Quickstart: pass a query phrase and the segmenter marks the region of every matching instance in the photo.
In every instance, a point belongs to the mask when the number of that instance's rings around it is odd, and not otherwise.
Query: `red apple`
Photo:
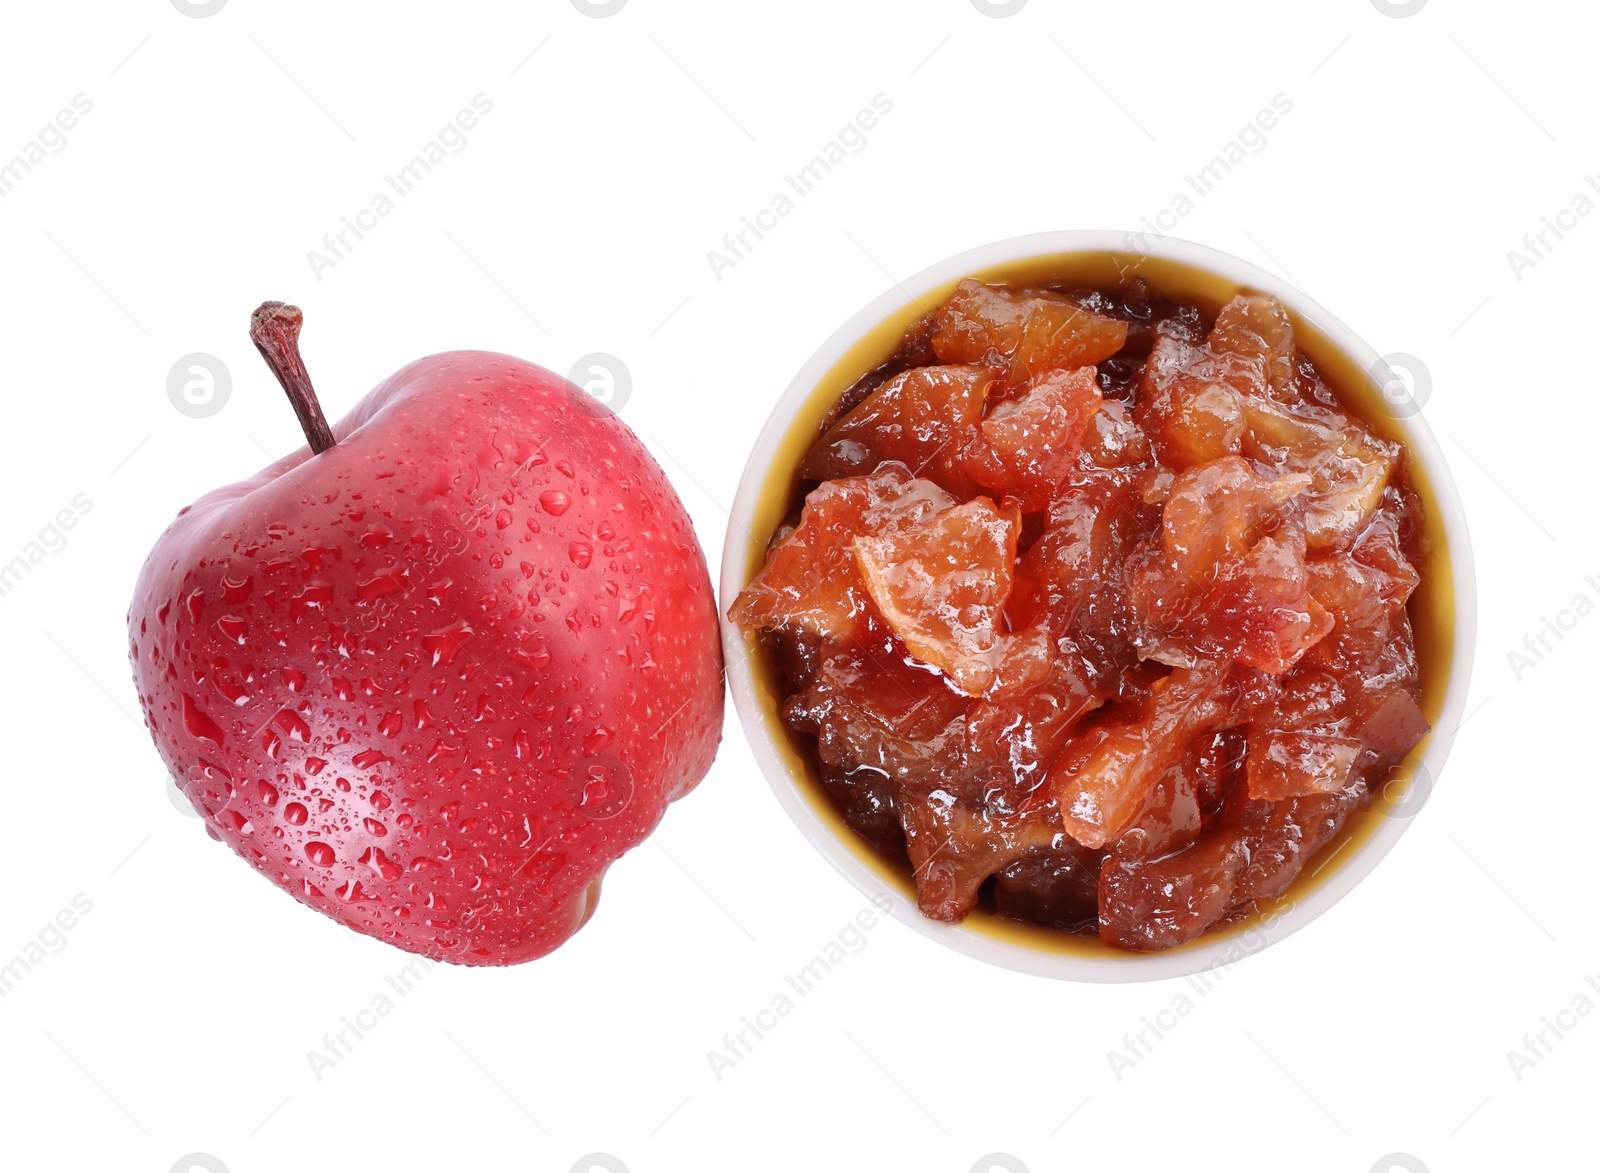
[[[547,370],[503,355],[462,350],[418,360],[385,381],[330,430],[298,356],[299,309],[268,302],[252,318],[252,336],[289,394],[311,444],[246,480],[212,492],[182,511],[156,543],[140,575],[129,617],[131,662],[142,707],[160,755],[213,834],[294,897],[356,930],[434,958],[469,964],[511,964],[541,956],[565,941],[592,913],[605,868],[653,830],[669,802],[689,791],[709,770],[720,735],[723,699],[715,607],[703,556],[679,498],[636,436],[608,409]]]

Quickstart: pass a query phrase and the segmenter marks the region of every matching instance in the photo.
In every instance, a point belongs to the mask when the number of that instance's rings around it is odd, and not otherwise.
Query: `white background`
[[[79,92],[94,108],[0,203],[0,336],[5,339],[2,562],[80,493],[94,508],[0,605],[5,759],[0,960],[23,948],[78,893],[94,908],[0,1003],[0,1167],[167,1172],[186,1153],[226,1170],[567,1169],[592,1152],[627,1170],[908,1169],[965,1173],[986,1153],[1002,1168],[1385,1169],[1549,1168],[1592,1116],[1600,1014],[1586,1018],[1519,1081],[1506,1057],[1600,972],[1593,894],[1595,617],[1585,618],[1519,680],[1506,654],[1581,592],[1600,601],[1600,553],[1594,535],[1594,284],[1600,216],[1587,218],[1519,280],[1505,254],[1582,189],[1595,156],[1589,9],[1435,2],[1399,19],[1362,0],[1317,5],[1033,2],[1000,20],[961,0],[765,5],[636,1],[600,20],[561,0],[465,4],[235,0],[203,20],[158,1],[6,5],[0,160],[19,150]],[[865,906],[783,817],[731,719],[715,770],[609,878],[598,918],[554,956],[513,970],[434,969],[339,1066],[315,1079],[305,1055],[378,993],[409,958],[315,916],[263,882],[170,804],[126,668],[124,609],[146,549],[179,507],[299,444],[294,417],[246,339],[248,312],[268,296],[305,307],[307,358],[331,418],[420,354],[466,346],[512,352],[563,372],[589,351],[618,355],[634,378],[624,413],[682,492],[714,568],[744,456],[778,392],[823,337],[897,278],[987,239],[1062,227],[1136,227],[1280,92],[1294,110],[1174,231],[1288,275],[1383,352],[1419,355],[1433,383],[1427,410],[1467,502],[1483,602],[1470,715],[1430,802],[1379,869],[1314,926],[1238,966],[1137,1066],[1115,1077],[1106,1054],[1188,986],[1055,984],[984,967],[887,921],[738,1066],[715,1079],[705,1056]],[[718,281],[705,256],[880,92],[894,111],[766,240]],[[391,216],[319,280],[305,258],[479,92],[495,109]],[[232,399],[210,419],[185,417],[166,398],[167,370],[189,352],[214,354],[232,371]]]

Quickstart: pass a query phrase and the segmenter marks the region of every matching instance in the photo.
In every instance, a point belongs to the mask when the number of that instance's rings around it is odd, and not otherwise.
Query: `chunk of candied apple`
[[[1133,951],[1162,951],[1191,941],[1230,911],[1239,877],[1247,865],[1242,839],[1236,834],[1209,832],[1185,848],[1165,856],[1146,857],[1114,848],[1103,862],[1099,880],[1099,930],[1102,941]]]
[[[1286,890],[1315,855],[1335,836],[1351,812],[1363,802],[1366,792],[1363,784],[1354,780],[1340,792],[1303,796],[1276,802],[1252,801],[1245,805],[1240,833],[1249,861],[1241,875],[1234,895],[1236,905],[1277,898]]]
[[[883,461],[900,461],[918,475],[934,480],[959,496],[969,496],[972,486],[963,469],[961,455],[975,433],[996,375],[984,366],[919,366],[893,376],[828,430],[809,451],[801,469],[803,476],[820,480],[871,473]]]
[[[1133,471],[1092,469],[1074,472],[1059,486],[1047,513],[1044,531],[1021,558],[1007,614],[1014,628],[1045,620],[1057,636],[1070,636],[1094,690],[1104,699],[1115,692],[1116,678],[1136,660],[1129,644],[1133,618],[1122,571],[1127,558],[1159,520],[1160,511],[1145,504],[1140,489],[1141,475]]]
[[[952,297],[932,315],[932,347],[943,363],[986,363],[1002,373],[1005,390],[1013,390],[1047,371],[1096,364],[1114,355],[1127,339],[1128,323],[1093,313],[1061,294],[989,286],[970,278],[961,281]]]
[[[1248,361],[1232,354],[1213,354],[1209,349],[1169,336],[1159,336],[1146,362],[1133,415],[1163,463],[1178,471],[1239,453],[1247,427],[1240,396],[1258,389]]]
[[[945,678],[908,663],[905,648],[887,649],[859,643],[829,648],[823,653],[815,684],[787,701],[782,714],[788,727],[818,736],[818,755],[826,766],[850,772],[866,766],[896,783],[928,790],[959,771],[965,727],[964,716],[972,701],[956,692]]]
[[[1308,477],[1304,514],[1308,546],[1317,550],[1345,547],[1364,529],[1380,502],[1402,452],[1396,444],[1373,435],[1363,424],[1339,409],[1312,403],[1286,405],[1259,396],[1241,400],[1241,409],[1250,428],[1244,451],[1284,472]]]
[[[1199,836],[1203,823],[1200,801],[1201,773],[1193,764],[1199,755],[1191,747],[1180,762],[1168,769],[1159,779],[1132,822],[1111,844],[1112,853],[1122,858],[1156,858],[1186,847]]]
[[[1255,903],[1282,895],[1306,865],[1336,833],[1359,802],[1364,788],[1356,781],[1342,792],[1272,801],[1251,800],[1240,790],[1235,790],[1219,818],[1189,846],[1169,854],[1142,857],[1112,849],[1100,871],[1100,935],[1106,942],[1135,951],[1165,950],[1191,941],[1224,917],[1248,911]]]
[[[920,798],[901,792],[900,812],[915,880],[919,910],[934,920],[960,922],[975,907],[982,884],[992,875],[1035,853],[1069,849],[1059,827],[1037,817],[1004,817],[967,806],[945,791],[936,791]]]
[[[1225,457],[1181,474],[1174,483],[1162,511],[1162,549],[1172,561],[1172,572],[1189,586],[1209,581],[1218,565],[1241,557],[1258,543],[1278,509],[1307,488],[1308,478],[1301,476],[1265,478],[1239,457]]]
[[[974,481],[997,494],[1016,498],[1026,511],[1046,508],[1055,489],[1076,466],[1085,432],[1102,399],[1095,367],[1086,366],[1067,370],[1052,370],[1037,378],[1022,396],[998,403],[984,419],[966,454],[966,469]]]
[[[1272,297],[1237,295],[1220,310],[1208,340],[1210,348],[1214,353],[1236,356],[1251,365],[1261,386],[1275,399],[1295,399],[1295,340],[1292,324],[1282,304]]]
[[[1013,510],[1004,512],[983,496],[919,520],[892,531],[854,539],[854,552],[868,592],[890,626],[916,657],[946,673],[964,693],[977,697],[991,686],[1007,649],[999,622],[1010,589],[1021,517]]]
[[[1295,517],[1280,519],[1279,509],[1307,487],[1308,477],[1263,478],[1240,457],[1230,456],[1185,471],[1176,478],[1164,507],[1160,542],[1148,544],[1130,558],[1125,570],[1138,626],[1135,640],[1142,656],[1183,665],[1206,659],[1235,660],[1270,673],[1282,673],[1332,628],[1332,618],[1308,590],[1304,536]]]
[[[1134,419],[1130,406],[1118,401],[1105,401],[1091,419],[1083,439],[1083,449],[1094,463],[1104,468],[1131,467],[1148,463],[1151,458],[1151,446],[1148,438]]]
[[[1092,932],[1097,924],[1099,854],[1079,848],[1065,836],[1059,836],[1063,842],[1059,848],[1033,851],[994,874],[993,892],[996,912],[1004,917],[1071,933]]]
[[[857,568],[852,542],[859,535],[893,531],[953,506],[955,499],[934,483],[914,477],[904,465],[888,462],[869,475],[824,482],[807,496],[798,526],[781,538],[769,552],[766,564],[729,609],[729,619],[748,633],[763,628],[785,628],[840,639],[853,637],[872,605]]]
[[[1345,790],[1363,745],[1354,739],[1307,733],[1276,732],[1250,738],[1247,761],[1248,792],[1252,799],[1276,800],[1315,794],[1335,794]]]
[[[1369,776],[1374,767],[1398,759],[1426,735],[1429,725],[1418,704],[1418,667],[1406,603],[1419,578],[1400,548],[1399,523],[1395,513],[1384,507],[1350,551],[1316,557],[1306,563],[1310,589],[1334,619],[1333,629],[1296,667],[1250,702],[1249,769],[1252,796],[1263,797],[1338,792],[1353,775]]]
[[[1097,849],[1118,836],[1134,820],[1164,773],[1183,759],[1193,738],[1224,726],[1233,708],[1227,664],[1204,664],[1194,668],[1179,668],[1157,683],[1150,698],[1133,720],[1096,726],[1074,738],[1049,771],[1049,783],[1057,795],[1065,830],[1079,843]]]
[[[987,808],[1004,813],[1016,813],[1036,806],[1046,771],[1062,750],[1080,718],[1103,701],[1093,688],[1084,658],[1068,639],[1052,640],[1045,678],[1031,687],[977,700],[968,713],[961,773],[979,789]]]

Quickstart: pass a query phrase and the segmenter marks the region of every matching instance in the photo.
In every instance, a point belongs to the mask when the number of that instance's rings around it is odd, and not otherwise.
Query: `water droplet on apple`
[[[320,867],[329,867],[334,863],[335,855],[330,845],[320,841],[313,841],[305,846],[305,853],[312,863]]]
[[[581,569],[586,569],[591,563],[593,551],[591,545],[585,542],[575,541],[569,544],[569,557],[573,563]]]
[[[461,648],[475,634],[472,628],[464,619],[424,635],[421,640],[424,649],[430,654],[432,666],[449,665]]]
[[[203,711],[189,694],[185,693],[182,696],[184,727],[193,739],[210,741],[220,748],[223,744],[224,736],[221,727]]]
[[[581,766],[575,777],[577,806],[583,815],[592,820],[606,820],[621,814],[629,805],[633,797],[634,785],[631,771],[625,763],[609,755],[601,755]]]
[[[542,493],[539,499],[541,507],[552,516],[559,516],[563,514],[570,508],[571,502],[570,496],[564,491],[557,489],[551,489]]]
[[[390,567],[379,572],[371,578],[357,584],[357,599],[361,602],[369,602],[404,590],[403,571]]]
[[[309,743],[311,736],[310,727],[303,717],[292,709],[283,708],[274,716],[273,722],[282,732],[293,740],[300,743]]]
[[[284,809],[284,820],[292,825],[297,826],[305,824],[308,818],[308,810],[304,805],[298,802],[290,802]]]
[[[402,867],[378,848],[369,848],[359,857],[358,862],[368,867],[377,875],[386,881],[391,882],[399,878],[403,873]]]

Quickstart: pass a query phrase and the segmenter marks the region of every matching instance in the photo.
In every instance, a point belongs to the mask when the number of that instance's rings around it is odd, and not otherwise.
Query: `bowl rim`
[[[750,749],[780,805],[821,855],[864,894],[887,903],[889,913],[915,931],[969,957],[1035,976],[1082,982],[1127,983],[1183,977],[1230,965],[1302,929],[1349,893],[1396,844],[1416,814],[1384,818],[1366,839],[1306,896],[1244,932],[1220,937],[1211,948],[1188,947],[1159,953],[1084,956],[1052,952],[988,935],[968,926],[930,921],[905,894],[892,890],[821,817],[775,744],[741,633],[726,617],[726,608],[745,585],[750,530],[772,462],[793,421],[819,384],[859,341],[913,301],[960,278],[993,268],[1074,253],[1134,254],[1174,262],[1276,297],[1364,371],[1380,370],[1386,361],[1343,322],[1287,280],[1231,254],[1186,240],[1111,230],[1062,230],[1013,237],[981,245],[939,261],[896,284],[855,313],[818,347],[780,395],[752,447],[730,511],[720,568],[719,615],[729,688]],[[1423,803],[1439,777],[1462,718],[1471,674],[1476,630],[1476,583],[1467,523],[1460,496],[1439,443],[1419,410],[1395,419],[1413,460],[1421,465],[1447,541],[1454,618],[1449,671],[1439,715],[1421,756],[1415,785],[1425,785]]]

